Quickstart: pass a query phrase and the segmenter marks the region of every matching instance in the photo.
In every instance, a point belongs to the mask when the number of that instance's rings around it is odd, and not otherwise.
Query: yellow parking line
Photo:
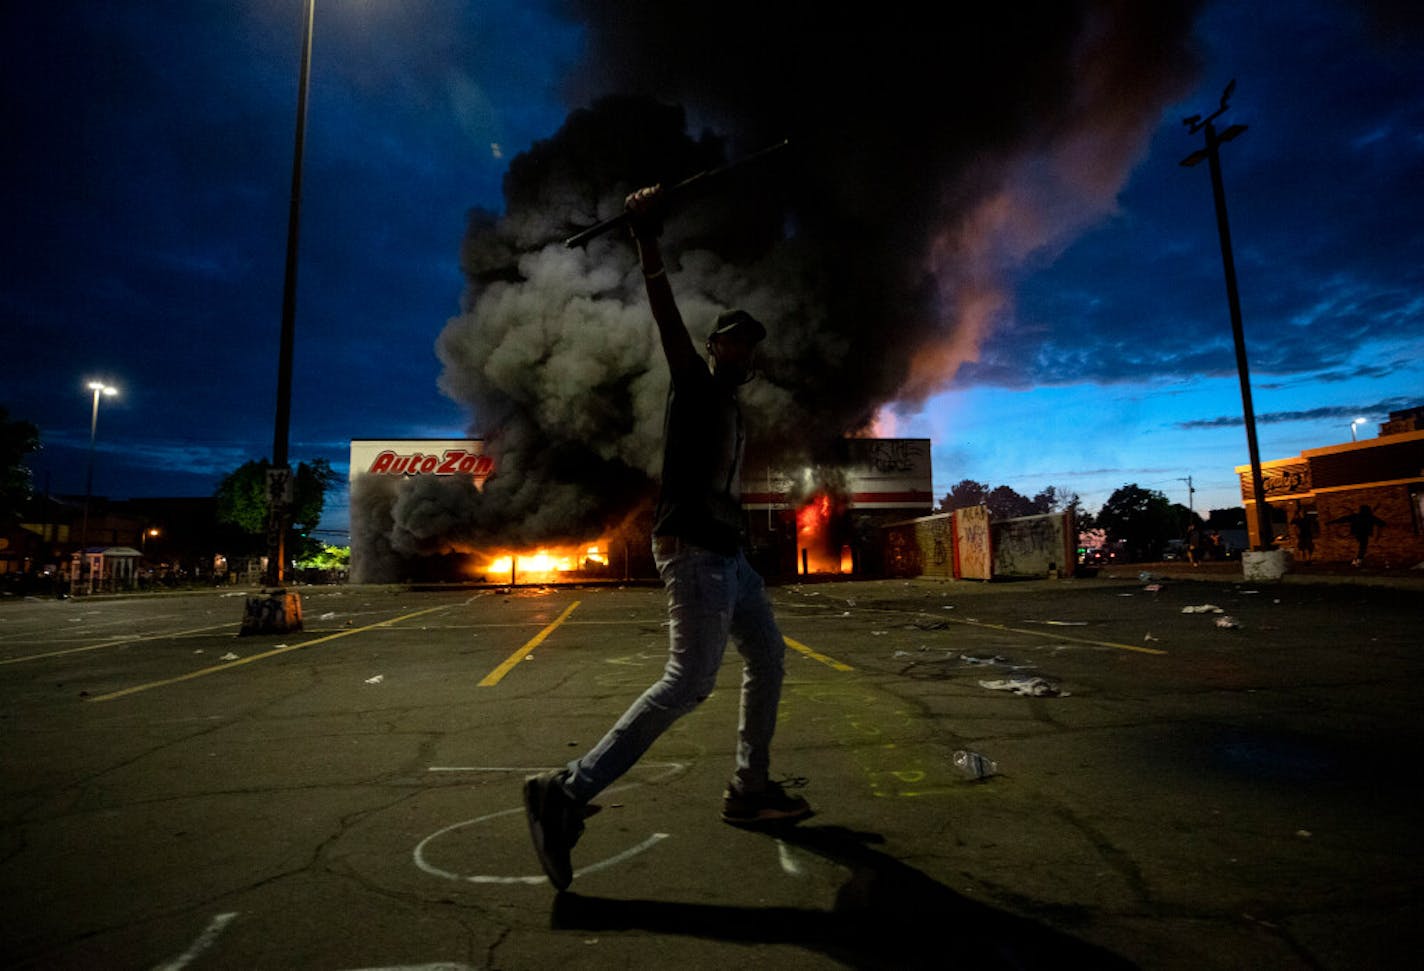
[[[962,619],[946,618],[937,618],[949,622],[963,625],[1028,635],[1096,646],[1100,646],[1152,655],[1166,655],[1168,651],[1138,646],[1063,635],[1059,633],[1008,627],[1004,625]]]
[[[843,663],[818,652],[803,644],[789,637],[783,636],[784,643],[793,649],[838,671],[848,672],[855,669],[851,666]]]
[[[97,650],[109,647],[142,643],[149,641],[166,639],[214,630],[238,626],[237,622],[229,623],[189,629],[146,636],[134,635],[86,646],[18,657],[0,659],[0,665],[4,665]]]
[[[449,609],[454,604],[447,604],[414,612],[362,627],[342,631],[297,644],[286,645],[230,662],[201,669],[176,677],[139,685],[87,699],[92,702],[108,701],[136,693],[205,676],[296,650],[311,647],[322,643],[391,625],[439,610]]]
[[[488,674],[477,685],[481,687],[488,687],[497,685],[503,677],[566,620],[571,613],[580,605],[581,601],[574,601],[563,613]]]

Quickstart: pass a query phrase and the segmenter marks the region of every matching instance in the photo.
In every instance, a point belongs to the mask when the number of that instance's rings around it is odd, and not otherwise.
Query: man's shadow
[[[854,968],[1035,968],[1083,966],[1098,969],[1128,969],[1136,966],[1119,956],[1040,923],[963,897],[913,867],[870,847],[885,841],[879,834],[854,831],[844,827],[800,825],[766,830],[766,834],[850,869],[850,878],[838,891],[831,911],[778,907],[761,908],[647,900],[616,900],[565,892],[556,897],[552,918],[553,928],[595,931],[642,930],[748,943],[788,944],[817,951]]]

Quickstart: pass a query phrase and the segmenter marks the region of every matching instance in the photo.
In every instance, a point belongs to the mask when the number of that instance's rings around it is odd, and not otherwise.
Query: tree
[[[35,424],[20,420],[10,421],[7,408],[0,407],[0,526],[7,527],[18,521],[24,507],[31,495],[31,472],[24,463],[26,454],[40,449],[39,432]]]
[[[1036,511],[1032,501],[1008,486],[998,486],[988,493],[984,501],[992,520],[999,520],[1031,515]]]
[[[1210,510],[1205,523],[1207,529],[1212,530],[1246,529],[1246,512],[1244,507],[1238,506],[1224,509]]]
[[[220,521],[233,524],[251,537],[265,537],[268,512],[267,475],[272,463],[265,459],[246,463],[222,479],[215,493]],[[299,463],[293,477],[293,499],[290,511],[290,525],[286,546],[289,556],[295,560],[314,555],[322,549],[322,545],[310,536],[322,516],[326,489],[339,479],[325,459],[316,459],[309,463]],[[254,542],[253,551],[260,551],[262,544]]]
[[[1109,498],[1097,516],[1097,525],[1105,530],[1110,540],[1120,541],[1125,545],[1129,558],[1137,560],[1159,559],[1169,540],[1179,536],[1179,525],[1177,516],[1166,496],[1159,491],[1144,489],[1134,483],[1119,488]]]
[[[324,570],[343,569],[349,568],[350,560],[350,548],[341,546],[319,544],[319,550],[304,559],[299,560],[296,564],[299,568]]]
[[[941,500],[939,507],[941,512],[950,512],[957,509],[974,507],[984,504],[989,491],[988,483],[980,483],[965,478],[952,487],[951,491]]]

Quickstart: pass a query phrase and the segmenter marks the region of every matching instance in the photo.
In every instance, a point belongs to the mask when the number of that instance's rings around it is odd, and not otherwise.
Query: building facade
[[[1296,457],[1262,462],[1263,487],[1270,510],[1274,545],[1290,550],[1298,561],[1353,562],[1381,567],[1410,566],[1424,561],[1424,407],[1394,413],[1381,425],[1379,437],[1307,450]],[[1260,544],[1250,466],[1237,466],[1252,547]]]

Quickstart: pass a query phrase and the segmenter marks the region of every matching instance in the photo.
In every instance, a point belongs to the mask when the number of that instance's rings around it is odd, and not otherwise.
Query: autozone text
[[[470,475],[476,477],[486,477],[493,472],[494,462],[490,456],[471,453],[462,449],[449,449],[439,456],[416,453],[404,456],[388,450],[377,455],[368,470],[370,474],[407,475],[423,474],[446,475]]]

